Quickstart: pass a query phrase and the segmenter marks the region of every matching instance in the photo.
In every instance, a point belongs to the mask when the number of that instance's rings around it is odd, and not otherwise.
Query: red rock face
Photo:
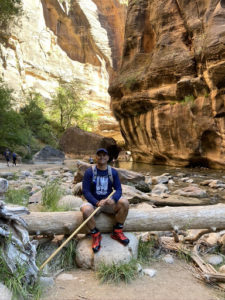
[[[218,168],[225,168],[225,28],[224,24],[225,16],[225,1],[213,0],[188,1],[184,0],[170,0],[166,1],[158,0],[130,0],[125,31],[125,42],[121,69],[118,76],[114,81],[109,90],[112,97],[112,108],[115,116],[120,123],[121,131],[130,149],[135,160],[159,164],[187,166],[192,165],[200,165]]]

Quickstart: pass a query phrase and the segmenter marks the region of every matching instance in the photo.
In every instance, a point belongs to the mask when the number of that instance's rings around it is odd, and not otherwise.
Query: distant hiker
[[[94,163],[94,161],[92,157],[89,158],[89,163],[92,164]]]
[[[14,165],[16,166],[17,155],[14,151],[12,154],[13,164]]]
[[[128,213],[129,207],[129,202],[125,199],[121,199],[122,191],[121,185],[118,173],[115,169],[108,165],[109,157],[108,151],[103,148],[99,148],[96,153],[96,164],[91,167],[87,169],[84,175],[82,186],[84,197],[88,201],[81,205],[81,210],[83,214],[84,219],[87,219],[92,213],[96,207],[101,207],[101,211],[106,213],[115,215],[116,224],[113,228],[113,232],[110,236],[114,239],[117,240],[125,246],[129,244],[129,240],[123,233],[123,225],[126,219]],[[98,252],[100,248],[102,236],[96,226],[95,220],[93,216],[87,223],[87,225],[91,232],[93,242],[92,243],[92,248],[94,253]],[[107,199],[107,197],[112,193],[113,187],[115,191],[111,198]]]
[[[4,153],[5,158],[7,163],[8,168],[9,167],[9,163],[11,154],[8,148],[7,148],[5,152]]]

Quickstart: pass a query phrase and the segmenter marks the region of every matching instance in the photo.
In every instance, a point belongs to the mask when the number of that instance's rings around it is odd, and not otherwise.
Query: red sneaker
[[[94,253],[98,252],[100,250],[102,237],[100,232],[98,232],[90,235],[92,235],[93,242],[92,240],[92,248]]]
[[[112,235],[111,233],[111,238],[116,240],[123,244],[125,246],[127,246],[129,244],[129,240],[123,233],[122,229],[114,229]]]

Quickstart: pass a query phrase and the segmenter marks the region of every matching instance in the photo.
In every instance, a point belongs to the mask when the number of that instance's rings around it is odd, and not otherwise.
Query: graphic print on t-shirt
[[[96,181],[96,194],[99,195],[106,195],[108,190],[108,176],[97,176]]]

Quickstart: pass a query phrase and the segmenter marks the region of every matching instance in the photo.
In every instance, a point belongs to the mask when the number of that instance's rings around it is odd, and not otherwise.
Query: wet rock
[[[168,193],[169,192],[168,187],[164,184],[157,184],[152,190],[151,194],[154,196],[155,195],[161,195],[165,193]]]
[[[207,197],[207,195],[206,191],[201,189],[202,188],[196,187],[198,186],[190,185],[192,186],[185,187],[181,189],[179,189],[173,192],[175,194],[181,195],[182,196],[191,197],[202,198]]]
[[[169,177],[167,176],[160,175],[162,176],[156,176],[152,178],[152,184],[167,184],[169,180]]]
[[[150,196],[136,189],[135,187],[126,185],[122,185],[123,197],[124,198],[128,200],[130,204],[136,204],[142,202],[147,202],[152,203],[151,198]]]
[[[142,181],[139,182],[134,185],[136,189],[137,189],[145,193],[149,193],[151,190],[149,186],[146,182]]]
[[[100,264],[103,263],[109,265],[113,264],[118,264],[127,263],[133,258],[137,258],[138,244],[138,240],[133,233],[125,233],[128,238],[130,239],[130,243],[125,247],[117,241],[111,239],[110,235],[106,234],[102,235],[101,249],[98,253],[94,254],[91,247],[92,241],[92,237],[86,237],[78,242],[76,250],[76,262],[79,267],[86,268],[92,268],[97,269]]]

